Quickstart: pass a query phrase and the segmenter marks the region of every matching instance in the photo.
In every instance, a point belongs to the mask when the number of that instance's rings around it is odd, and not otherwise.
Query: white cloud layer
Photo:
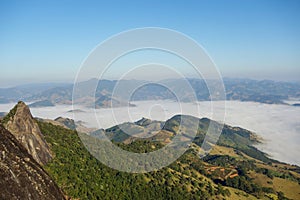
[[[296,107],[285,105],[272,105],[250,102],[226,101],[226,114],[225,123],[234,126],[238,126],[255,132],[264,139],[263,144],[256,145],[259,149],[267,153],[273,158],[288,163],[300,165],[300,158],[299,154],[300,150],[300,107]],[[77,112],[75,115],[75,120],[81,120],[85,122],[87,127],[107,128],[120,123],[128,121],[135,121],[143,117],[159,120],[165,120],[177,114],[187,114],[199,117],[205,117],[212,118],[216,120],[222,120],[222,102],[214,102],[214,111],[217,117],[212,117],[211,106],[211,102],[187,103],[181,103],[166,101],[142,101],[138,102],[133,102],[138,107],[107,109],[98,109],[96,110],[80,107],[83,112]],[[58,105],[54,107],[36,108],[31,108],[32,113],[35,117],[39,117],[53,119],[60,116],[74,118],[73,114],[67,111],[72,110],[72,106]],[[0,104],[0,112],[8,112],[15,104]]]

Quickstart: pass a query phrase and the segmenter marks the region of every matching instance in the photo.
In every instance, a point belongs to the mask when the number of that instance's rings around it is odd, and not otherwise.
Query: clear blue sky
[[[64,81],[72,81],[83,60],[96,45],[110,36],[129,29],[143,27],[161,27],[174,29],[190,36],[203,46],[218,66],[223,76],[228,77],[244,77],[260,79],[291,80],[300,80],[300,1],[284,0],[280,1],[272,0],[211,0],[203,1],[197,0],[177,1],[171,0],[101,1],[22,1],[0,0],[0,86],[31,82]]]

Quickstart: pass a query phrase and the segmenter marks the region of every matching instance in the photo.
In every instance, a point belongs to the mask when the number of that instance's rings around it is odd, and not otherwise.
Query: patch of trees
[[[195,177],[195,171],[194,167],[200,170],[202,169],[201,160],[193,155],[189,153],[173,163],[170,167],[166,167],[158,171],[141,174],[134,174],[122,172],[112,169],[104,165],[95,158],[87,151],[76,132],[68,129],[43,122],[38,122],[41,130],[44,135],[46,140],[55,156],[45,167],[46,171],[50,174],[66,194],[73,198],[84,199],[179,199],[211,199],[217,195],[230,195],[230,192],[221,187],[211,185],[208,181]],[[153,148],[152,145],[157,145],[154,147],[159,148],[159,144],[144,142],[146,141],[137,141],[127,146],[122,144],[122,148],[138,152],[146,152]],[[183,166],[182,162],[195,163],[199,162],[199,164]]]

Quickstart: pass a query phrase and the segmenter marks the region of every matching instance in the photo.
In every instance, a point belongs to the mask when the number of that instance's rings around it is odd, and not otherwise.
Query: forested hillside
[[[153,172],[138,174],[120,172],[104,165],[92,156],[85,148],[76,131],[67,129],[44,122],[39,122],[40,128],[55,155],[54,159],[45,166],[46,169],[61,187],[67,195],[74,198],[87,199],[188,199],[254,199],[258,198],[267,199],[296,199],[300,198],[299,194],[300,188],[299,184],[300,180],[299,167],[288,165],[270,159],[264,154],[251,146],[250,132],[242,129],[226,126],[221,136],[221,140],[213,149],[210,154],[202,159],[198,157],[199,148],[197,138],[189,150],[175,162],[168,166],[160,170]],[[126,150],[134,152],[148,152],[160,148],[166,144],[163,143],[144,139],[142,140],[133,140],[129,143],[115,142],[115,144]]]

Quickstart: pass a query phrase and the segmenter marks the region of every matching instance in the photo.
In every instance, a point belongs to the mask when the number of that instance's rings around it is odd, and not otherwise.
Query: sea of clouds
[[[225,123],[234,126],[238,126],[252,131],[258,134],[264,140],[262,144],[256,145],[259,149],[269,154],[273,158],[288,163],[300,165],[300,158],[299,154],[300,150],[300,107],[296,107],[287,105],[272,105],[252,102],[226,101]],[[30,108],[33,116],[43,118],[54,119],[61,116],[71,118],[85,122],[85,126],[99,128],[107,128],[128,121],[137,121],[143,117],[158,120],[164,121],[177,114],[186,114],[198,117],[207,117],[218,121],[222,121],[224,113],[223,106],[225,102],[208,102],[186,103],[181,103],[165,100],[160,101],[145,101],[133,102],[137,107],[123,107],[111,109],[105,108],[99,109],[95,109],[76,106],[76,109],[82,110],[73,113],[68,111],[75,109],[69,105],[57,105],[54,107]],[[0,104],[0,112],[8,112],[15,104]]]

